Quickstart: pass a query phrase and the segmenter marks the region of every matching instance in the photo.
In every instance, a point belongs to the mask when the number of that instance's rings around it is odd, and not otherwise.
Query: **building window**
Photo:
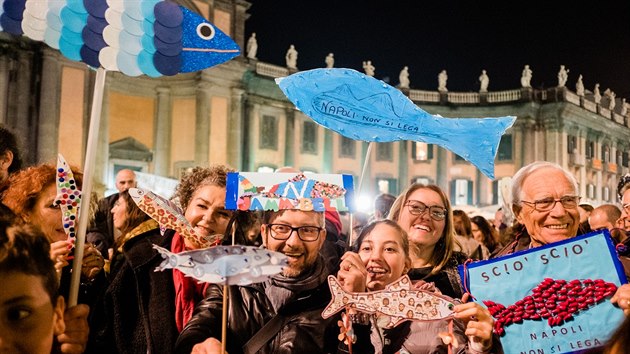
[[[607,163],[610,162],[610,149],[608,145],[603,145],[602,147],[601,158],[603,163]]]
[[[302,138],[302,152],[304,153],[317,154],[317,124],[313,122],[309,121],[305,121],[303,125]]]
[[[229,36],[231,35],[231,14],[223,10],[215,9],[214,14],[214,19],[213,23],[222,31]]]
[[[433,159],[433,144],[429,144],[420,142],[412,142],[411,150],[412,160],[417,161],[427,161]]]
[[[257,168],[257,172],[264,173],[273,173],[275,170],[276,169],[271,166],[266,165],[262,165]]]
[[[386,143],[378,143],[377,145],[377,149],[376,160],[379,161],[392,161],[393,159],[393,145],[390,141]]]
[[[512,135],[510,134],[505,134],[501,139],[500,144],[498,150],[497,157],[498,161],[507,161],[512,160],[512,150],[513,152]]]
[[[260,141],[259,148],[264,149],[270,149],[277,150],[278,134],[278,128],[277,121],[276,117],[267,115],[263,115],[261,123],[260,136]]]
[[[621,150],[617,150],[616,153],[615,163],[619,166],[621,166],[623,161],[623,154]]]
[[[591,199],[595,199],[595,185],[593,184],[587,184],[587,198]]]
[[[595,144],[593,141],[587,140],[586,145],[586,159],[593,159],[595,155]]]
[[[378,193],[388,193],[393,195],[397,195],[398,194],[397,189],[397,180],[393,178],[377,178],[376,180],[376,184],[378,188]]]
[[[355,158],[356,152],[356,141],[352,139],[342,136],[340,138],[340,157],[353,158]]]
[[[606,186],[602,188],[602,200],[605,202],[610,202],[610,188]]]
[[[465,161],[465,159],[457,154],[455,153],[453,153],[453,158],[455,162],[458,162]]]
[[[424,185],[428,185],[432,184],[432,180],[428,177],[417,177],[411,180],[411,184],[417,183],[420,184]]]
[[[623,167],[629,167],[630,153],[628,152],[623,152],[622,155],[622,163]]]
[[[577,153],[577,137],[572,135],[568,135],[567,138],[567,153],[572,154]]]
[[[473,182],[469,180],[465,179],[456,179],[451,181],[451,201],[454,201],[454,205],[473,205]]]

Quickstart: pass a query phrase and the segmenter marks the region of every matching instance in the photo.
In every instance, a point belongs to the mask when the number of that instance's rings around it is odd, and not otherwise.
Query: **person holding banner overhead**
[[[465,353],[502,353],[500,343],[492,334],[494,322],[487,309],[474,302],[463,304],[448,298],[457,305],[453,308],[455,318],[420,321],[406,321],[391,329],[380,328],[378,316],[357,312],[353,309],[348,310],[357,339],[353,346],[355,352],[363,353],[367,352],[386,353],[444,353],[448,352]],[[394,221],[385,219],[369,223],[362,231],[357,239],[358,249],[354,252],[347,252],[344,256],[337,276],[345,291],[349,293],[384,290],[389,285],[396,281],[410,269],[411,264],[408,234]],[[417,282],[416,289],[441,294],[431,283]],[[449,323],[452,319],[452,330],[449,330]],[[341,344],[340,349],[345,349],[345,345]]]
[[[465,254],[455,251],[456,245],[452,209],[446,194],[436,185],[413,184],[401,193],[392,206],[390,212],[389,219],[395,221],[407,232],[411,246],[411,258],[412,264],[408,274],[412,280],[422,280],[435,283],[436,287],[444,294],[454,298],[462,298],[463,292],[457,266],[463,263],[468,258]]]
[[[524,226],[531,239],[530,248],[533,248],[576,237],[579,225],[579,214],[578,207],[580,199],[576,180],[573,175],[555,163],[541,161],[537,161],[523,167],[513,176],[511,193],[512,199],[512,209],[518,222]],[[627,316],[630,315],[630,284],[623,284],[616,292],[611,301],[619,306]],[[513,252],[514,243],[501,250],[498,256],[505,255]]]

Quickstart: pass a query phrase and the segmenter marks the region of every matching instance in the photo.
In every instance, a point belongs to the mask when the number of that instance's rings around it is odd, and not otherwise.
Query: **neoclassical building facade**
[[[469,117],[518,116],[514,126],[504,135],[496,157],[495,180],[490,180],[472,165],[456,155],[437,146],[409,141],[374,144],[368,157],[368,143],[348,139],[320,126],[295,108],[280,91],[273,79],[294,72],[283,66],[242,57],[200,72],[164,78],[130,77],[114,72],[107,73],[94,177],[98,191],[113,187],[114,175],[121,167],[176,179],[189,167],[217,163],[227,164],[241,171],[270,171],[281,166],[293,166],[302,170],[323,173],[347,173],[358,177],[367,162],[366,174],[362,188],[363,194],[373,196],[380,192],[398,193],[412,182],[436,183],[448,192],[454,205],[491,205],[499,203],[501,181],[512,176],[523,165],[536,160],[554,161],[573,172],[578,179],[583,200],[594,205],[616,201],[615,190],[619,176],[629,172],[630,130],[625,102],[611,106],[606,98],[596,99],[592,94],[578,95],[564,86],[541,90],[529,88],[475,93],[445,92],[404,89],[404,93],[423,110],[446,117]],[[52,162],[60,152],[70,163],[81,166],[84,161],[95,73],[83,64],[65,59],[58,52],[41,43],[0,33],[0,123],[15,131],[21,140],[25,160],[29,163]],[[244,48],[248,2],[244,0],[179,0],[182,4],[208,18]]]

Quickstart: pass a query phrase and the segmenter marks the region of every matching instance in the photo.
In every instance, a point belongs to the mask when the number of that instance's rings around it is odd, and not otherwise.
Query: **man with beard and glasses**
[[[282,272],[261,283],[228,287],[228,319],[226,339],[227,352],[231,354],[244,353],[315,353],[319,354],[336,352],[339,329],[336,324],[338,316],[323,319],[321,313],[331,299],[327,278],[330,272],[319,252],[326,238],[324,214],[320,212],[295,210],[265,211],[261,228],[263,244],[267,249],[285,254],[288,258],[288,264]],[[210,285],[205,298],[196,308],[193,317],[179,336],[176,347],[177,353],[221,353],[223,288],[217,285]]]

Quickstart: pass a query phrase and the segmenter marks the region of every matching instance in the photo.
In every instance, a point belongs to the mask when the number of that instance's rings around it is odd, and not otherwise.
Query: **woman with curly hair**
[[[173,352],[178,334],[191,317],[195,304],[204,298],[205,285],[184,276],[178,269],[155,272],[155,268],[163,262],[163,258],[152,246],[157,245],[176,253],[199,248],[200,245],[172,230],[166,229],[162,235],[153,220],[146,220],[137,212],[128,192],[123,192],[112,210],[115,226],[121,230],[123,235],[116,241],[117,247],[112,266],[111,282],[93,316],[88,353],[122,353]],[[177,188],[173,199],[177,200],[184,212],[185,217],[197,235],[207,239],[223,237],[233,212],[224,209],[227,173],[232,169],[222,165],[214,165],[208,168],[197,167],[183,176]]]
[[[39,227],[51,244],[50,257],[55,262],[55,266],[61,277],[61,293],[66,297],[70,286],[71,267],[69,265],[68,258],[71,254],[72,246],[64,229],[61,209],[54,201],[57,195],[56,184],[56,167],[50,164],[39,164],[16,172],[9,178],[8,185],[2,196],[2,203],[9,207],[23,222]],[[92,282],[99,276],[104,264],[104,260],[101,254],[93,245],[86,243],[82,265],[82,288],[79,295],[79,302],[83,303],[92,304],[97,296],[98,288]],[[83,175],[76,166],[71,166],[77,186],[81,187]]]

